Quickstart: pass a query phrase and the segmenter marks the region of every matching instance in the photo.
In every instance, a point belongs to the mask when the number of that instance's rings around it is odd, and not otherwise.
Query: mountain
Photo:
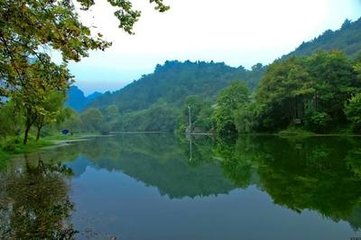
[[[87,97],[85,97],[84,92],[80,90],[77,86],[71,86],[68,91],[67,98],[65,104],[66,106],[71,108],[78,112],[82,111],[87,107],[94,101],[102,95],[101,93],[97,92],[92,93],[92,94]]]
[[[232,81],[239,80],[244,80],[252,88],[256,87],[266,68],[260,64],[255,65],[251,70],[247,70],[241,66],[237,68],[228,66],[223,63],[205,62],[193,62],[187,61],[183,62],[175,61],[167,61],[162,65],[157,65],[154,72],[150,74],[142,76],[139,80],[133,82],[122,89],[111,93],[107,93],[97,99],[93,102],[92,106],[100,108],[104,108],[110,105],[116,105],[120,112],[126,112],[146,109],[158,101],[162,101],[175,106],[181,106],[187,96],[196,95],[214,102],[220,90],[229,85]]]
[[[121,89],[112,93],[108,92],[96,98],[89,106],[98,108],[106,120],[108,129],[112,131],[173,131],[175,127],[187,124],[188,108],[191,104],[193,108],[193,119],[199,128],[201,120],[202,125],[210,127],[212,122],[211,115],[215,101],[220,91],[235,81],[245,81],[251,90],[255,90],[268,67],[261,64],[254,65],[250,71],[242,67],[232,67],[222,63],[198,61],[194,62],[167,61],[162,65],[157,65],[153,73],[144,76]],[[353,59],[361,53],[361,19],[353,22],[346,20],[340,29],[335,31],[328,30],[318,37],[311,41],[302,43],[297,49],[275,61],[281,61],[291,56],[309,55],[320,50],[342,50]],[[195,114],[196,106],[200,106],[198,114],[204,117],[197,120]]]
[[[352,22],[349,20],[345,20],[345,21],[339,30],[334,31],[330,30],[325,31],[322,35],[308,42],[304,42],[296,49],[292,52],[283,57],[306,55],[309,55],[317,51],[322,50],[327,50],[325,51],[334,50],[340,50],[344,52],[353,59],[361,53],[361,18],[356,21]]]

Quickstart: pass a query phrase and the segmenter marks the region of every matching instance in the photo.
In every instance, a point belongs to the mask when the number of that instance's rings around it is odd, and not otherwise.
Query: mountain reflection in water
[[[172,135],[163,134],[126,134],[121,136],[99,138],[45,151],[11,161],[0,173],[1,182],[0,191],[0,234],[10,239],[110,239],[116,237],[120,239],[292,239],[347,239],[360,236],[361,218],[361,145],[358,138],[325,137],[315,137],[304,139],[284,139],[272,136],[243,136],[234,143],[214,142],[211,138],[178,139]]]

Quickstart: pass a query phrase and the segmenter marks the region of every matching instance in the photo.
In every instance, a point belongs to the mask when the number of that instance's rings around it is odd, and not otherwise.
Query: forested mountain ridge
[[[340,50],[352,58],[354,58],[361,53],[361,18],[353,22],[349,20],[345,20],[341,28],[335,31],[329,30],[325,31],[324,33],[312,40],[307,42],[303,42],[300,46],[290,53],[282,57],[285,58],[292,56],[300,56],[309,55],[317,51],[322,50],[328,51],[333,50]]]
[[[84,127],[84,131],[96,131],[101,125],[102,131],[175,131],[215,132],[219,135],[227,136],[247,132],[277,132],[292,126],[319,133],[337,132],[342,128],[346,131],[359,132],[361,128],[360,112],[361,94],[356,95],[360,89],[361,64],[358,55],[361,49],[360,20],[353,22],[346,20],[340,29],[334,32],[329,30],[311,42],[304,43],[292,53],[286,55],[267,66],[255,64],[250,71],[242,67],[234,68],[221,63],[196,61],[192,62],[167,61],[162,65],[157,65],[153,73],[144,75],[140,79],[113,93],[106,93],[95,101],[81,116],[81,121],[89,122],[88,127]],[[188,121],[191,114],[191,125]]]
[[[112,93],[106,93],[91,105],[98,108],[104,108],[113,104],[117,106],[120,112],[137,111],[137,110],[146,109],[156,102],[161,100],[166,102],[175,106],[179,106],[183,104],[186,97],[192,95],[197,95],[213,102],[217,96],[220,90],[229,85],[232,81],[239,80],[244,80],[250,88],[254,89],[258,83],[266,68],[260,64],[255,65],[250,71],[242,67],[235,68],[228,66],[223,63],[205,62],[193,62],[187,61],[183,62],[175,61],[167,61],[162,65],[157,65],[155,69],[154,73],[142,76],[139,80],[133,82],[121,89]]]

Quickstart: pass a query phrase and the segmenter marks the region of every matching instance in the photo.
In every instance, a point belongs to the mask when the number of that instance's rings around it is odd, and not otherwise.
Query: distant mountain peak
[[[95,92],[86,97],[84,93],[78,86],[74,85],[69,88],[67,95],[67,98],[65,104],[65,106],[69,107],[73,109],[78,112],[82,111],[89,106],[92,102],[98,98],[103,95],[103,94],[99,92]]]

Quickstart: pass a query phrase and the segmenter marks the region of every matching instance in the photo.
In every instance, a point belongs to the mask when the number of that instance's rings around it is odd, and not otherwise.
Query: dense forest
[[[197,111],[198,105],[205,105],[209,108],[215,101],[220,91],[233,82],[239,79],[245,79],[249,88],[254,89],[257,85],[266,68],[260,64],[253,65],[252,70],[248,70],[242,67],[234,68],[228,66],[223,63],[205,62],[191,62],[167,61],[163,65],[159,65],[155,68],[154,73],[146,75],[122,89],[113,93],[108,92],[98,98],[90,105],[91,107],[84,111],[81,116],[90,112],[98,112],[98,118],[103,119],[107,119],[101,124],[97,123],[93,126],[101,126],[101,131],[174,131],[181,122],[182,116],[183,109],[190,105],[194,105],[192,111]],[[209,115],[209,111],[208,112],[203,114]]]
[[[318,133],[360,132],[361,126],[360,108],[361,104],[361,57],[351,58],[341,51],[320,51],[308,56],[296,56],[278,60],[268,66],[256,68],[264,75],[255,90],[250,87],[250,81],[244,81],[235,74],[221,75],[224,81],[216,81],[220,70],[197,75],[197,71],[179,71],[187,65],[195,67],[200,64],[209,69],[221,67],[227,68],[224,64],[188,63],[173,63],[178,66],[169,71],[165,71],[173,62],[168,62],[162,67],[158,67],[154,74],[149,75],[121,90],[112,94],[108,93],[100,97],[93,102],[93,106],[82,112],[76,121],[78,126],[82,126],[83,131],[98,131],[104,132],[117,131],[155,131],[170,132],[176,129],[181,132],[187,131],[216,133],[220,136],[235,136],[239,133],[261,132],[274,133],[291,128],[295,128]],[[242,70],[250,76],[257,76],[255,66],[253,71]],[[73,123],[67,119],[67,127],[71,128]],[[204,84],[208,81],[216,84]],[[158,89],[167,89],[162,92]]]
[[[361,51],[360,47],[361,37],[361,31],[360,33],[361,25],[361,19],[356,20],[358,21],[352,22],[349,20],[345,20],[345,21],[339,30],[334,31],[330,30],[325,31],[322,35],[308,42],[304,42],[294,51],[283,57],[306,55],[308,55],[320,50],[330,51],[331,50],[340,50],[349,56],[353,58],[357,57]]]
[[[113,93],[107,93],[95,100],[91,106],[82,115],[97,112],[98,119],[103,119],[103,125],[98,123],[93,126],[102,126],[102,131],[175,131],[211,132],[224,136],[234,136],[238,133],[259,132],[277,132],[287,129],[294,128],[318,133],[347,132],[359,133],[361,124],[359,107],[360,103],[360,58],[357,54],[360,49],[361,37],[358,31],[361,20],[353,22],[346,20],[340,29],[334,32],[330,30],[310,42],[304,43],[293,52],[277,60],[268,66],[255,64],[250,71],[242,67],[233,68],[221,63],[167,61],[164,65],[158,65],[153,73],[146,75],[122,89]]]
[[[116,104],[120,112],[134,111],[147,108],[158,101],[163,100],[173,105],[178,106],[182,105],[186,97],[192,95],[197,95],[203,98],[211,101],[215,100],[220,90],[224,88],[237,79],[242,79],[247,82],[250,88],[255,89],[260,79],[264,72],[265,68],[260,64],[254,66],[251,71],[241,67],[235,68],[227,66],[223,63],[205,62],[193,62],[187,61],[183,62],[175,61],[167,61],[162,65],[157,65],[153,73],[144,76],[138,80],[128,85],[122,89],[114,92],[105,94],[94,102],[92,106],[103,108],[111,104]]]
[[[27,70],[22,73],[21,77],[28,79],[27,88],[8,88],[2,87],[0,121],[1,119],[0,134],[5,143],[8,137],[15,136],[18,142],[20,136],[25,136],[22,142],[26,143],[29,135],[37,139],[66,128],[69,132],[106,133],[117,131],[198,132],[215,133],[220,136],[235,136],[240,133],[260,132],[275,133],[284,130],[305,130],[317,133],[361,133],[361,57],[360,53],[361,37],[358,31],[361,19],[354,22],[346,20],[340,29],[334,32],[329,30],[314,40],[304,43],[294,51],[266,66],[258,63],[248,70],[241,66],[236,68],[220,63],[196,61],[192,62],[167,61],[162,65],[157,65],[153,73],[143,76],[122,89],[101,95],[97,93],[86,98],[80,90],[73,86],[69,89],[72,79],[65,65],[58,66],[49,62],[48,71],[44,71],[44,63],[51,60],[45,55],[27,61]],[[23,82],[20,77],[17,83],[20,87]],[[37,91],[30,91],[29,86]],[[44,76],[43,80],[36,76]]]

